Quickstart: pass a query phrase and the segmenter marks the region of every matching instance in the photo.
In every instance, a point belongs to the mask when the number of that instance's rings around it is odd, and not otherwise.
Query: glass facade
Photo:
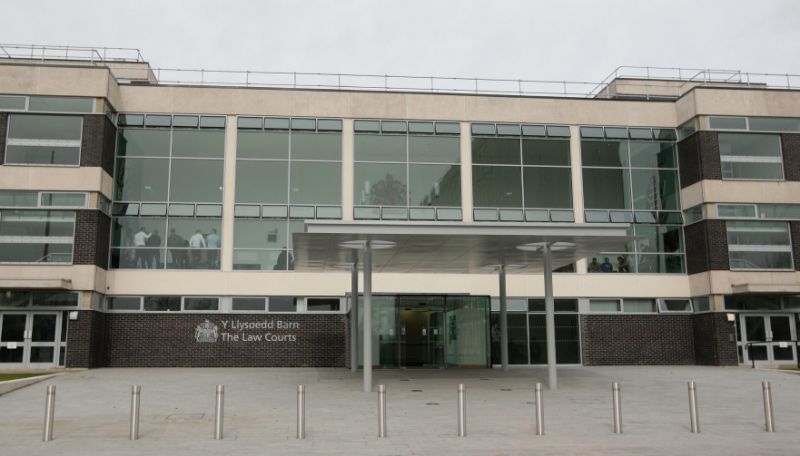
[[[569,138],[561,136],[562,132],[550,126],[505,124],[472,124],[472,170],[473,202],[476,221],[575,221],[572,210],[572,194]]]
[[[674,130],[637,128],[581,127],[581,147],[585,217],[587,222],[610,222],[633,223],[629,234],[638,238],[613,251],[603,252],[589,257],[588,273],[610,272],[633,273],[681,273],[685,271],[685,265],[677,158]]]
[[[376,219],[461,220],[460,126],[455,122],[423,122],[356,120],[354,143],[354,215],[356,219]]]
[[[237,145],[233,268],[239,270],[293,270],[292,234],[303,229],[303,220],[318,218],[341,218],[342,148],[341,119],[332,119],[239,117],[237,128]]]
[[[225,149],[224,116],[177,116],[149,115],[121,115],[117,141],[112,228],[111,268],[173,269],[220,269],[220,262],[223,177]]]

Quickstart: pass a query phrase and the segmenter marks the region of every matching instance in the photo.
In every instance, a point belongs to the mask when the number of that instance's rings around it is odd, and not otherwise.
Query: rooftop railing
[[[800,74],[755,73],[737,70],[636,66],[619,66],[600,82],[569,80],[549,80],[373,74],[226,70],[206,69],[154,68],[150,70],[154,80],[133,80],[138,82],[160,84],[334,90],[351,90],[397,92],[409,92],[591,98],[609,98],[632,97],[651,99],[677,98],[694,86],[729,85],[775,89],[800,89]],[[131,82],[130,73],[122,70],[142,70],[141,66],[125,67],[125,63],[146,63],[138,49],[37,45],[0,44],[0,58],[46,61],[80,61],[98,65],[108,62],[115,62],[112,71],[121,83]]]

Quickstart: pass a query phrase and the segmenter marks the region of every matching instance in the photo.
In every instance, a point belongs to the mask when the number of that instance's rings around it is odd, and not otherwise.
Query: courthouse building
[[[156,70],[134,50],[0,46],[0,367],[281,366],[348,367],[369,357],[374,368],[442,368],[548,364],[578,365],[669,364],[796,364],[800,278],[800,77],[718,71],[622,68],[597,85],[563,82],[319,74]],[[363,313],[370,314],[368,347],[363,347]],[[351,300],[354,280],[363,298]]]

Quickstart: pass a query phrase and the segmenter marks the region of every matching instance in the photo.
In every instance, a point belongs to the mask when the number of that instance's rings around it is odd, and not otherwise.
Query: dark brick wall
[[[75,238],[73,264],[92,264],[104,269],[108,269],[109,242],[110,230],[111,221],[109,217],[103,213],[97,210],[76,210]]]
[[[103,367],[105,329],[105,314],[97,311],[84,310],[79,312],[78,320],[68,321],[66,357],[66,368],[88,368]]]
[[[682,365],[695,363],[694,329],[691,315],[582,315],[581,320],[583,365]]]
[[[796,270],[800,271],[800,221],[790,221],[790,233],[792,244],[794,265]]]
[[[711,270],[729,270],[727,234],[724,220],[705,220],[700,222],[689,225],[684,228],[687,258],[687,270],[690,275]]]
[[[693,315],[693,321],[696,364],[704,365],[733,366],[738,365],[737,349],[736,344],[734,323],[727,321],[726,313],[706,313]]]
[[[80,166],[98,166],[103,168],[109,175],[113,176],[116,129],[109,119],[104,115],[85,115],[84,118],[82,138],[81,157]]]
[[[8,113],[0,113],[0,166],[6,162],[4,160],[6,135],[8,119]]]
[[[111,367],[346,367],[346,338],[347,330],[346,315],[258,314],[192,314],[106,313],[105,317],[106,333],[103,365]],[[236,322],[282,322],[299,323],[299,329],[250,329],[242,331],[226,329],[223,322],[228,322],[229,327]],[[273,342],[257,341],[251,342],[223,340],[222,333],[257,336],[269,333],[283,337],[296,336],[294,341]],[[218,338],[216,342],[198,342],[195,337],[196,327],[208,320],[218,326]]]
[[[678,143],[679,167],[680,180],[682,189],[704,179],[721,179],[721,166],[719,152],[719,141],[717,132],[705,131],[699,131]]]
[[[800,134],[781,134],[781,143],[782,147],[785,173],[785,179],[788,181],[800,181]]]

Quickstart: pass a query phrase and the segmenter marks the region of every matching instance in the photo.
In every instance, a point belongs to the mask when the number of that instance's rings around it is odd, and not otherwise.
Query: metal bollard
[[[383,438],[387,437],[386,416],[386,386],[382,384],[378,386],[378,437]]]
[[[304,439],[305,437],[305,389],[304,385],[297,385],[297,436],[296,434],[297,439]]]
[[[762,384],[763,399],[764,403],[765,425],[765,432],[775,432],[774,427],[773,405],[772,401],[771,384],[767,381],[763,381]]]
[[[543,407],[543,395],[542,391],[543,389],[541,383],[535,383],[535,407],[536,435],[540,436],[545,434],[544,422]]]
[[[458,433],[459,437],[464,437],[467,435],[466,420],[466,389],[464,384],[458,384],[458,402],[457,406],[458,412]]]
[[[224,403],[224,385],[217,385],[216,390],[215,415],[215,419],[214,440],[223,440],[223,425]]]
[[[140,397],[141,385],[133,385],[131,395],[131,407],[129,440],[138,440],[139,436],[139,425],[140,403]]]
[[[56,389],[55,385],[48,385],[46,392],[46,400],[44,424],[43,437],[43,442],[51,441],[53,438],[53,429],[54,413]]]
[[[696,394],[696,386],[694,381],[690,381],[688,384],[688,390],[690,413],[691,433],[700,433],[699,417]]]
[[[618,382],[613,382],[612,385],[613,411],[613,430],[615,434],[623,434],[622,425],[621,408],[620,391],[620,387]]]

